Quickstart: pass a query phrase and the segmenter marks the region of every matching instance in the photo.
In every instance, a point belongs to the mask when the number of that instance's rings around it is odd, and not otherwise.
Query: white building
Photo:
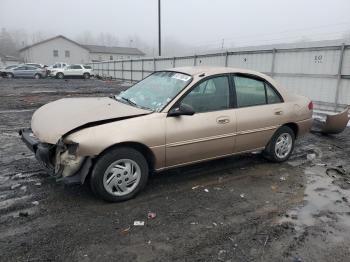
[[[65,62],[69,64],[94,62],[99,61],[123,59],[139,58],[145,55],[138,48],[120,47],[112,47],[93,45],[82,45],[59,34],[58,36],[27,46],[19,50],[21,56],[26,63],[39,63],[49,65],[59,62]]]

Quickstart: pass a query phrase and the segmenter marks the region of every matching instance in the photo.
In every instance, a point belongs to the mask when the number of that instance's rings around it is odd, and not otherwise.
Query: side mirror
[[[193,115],[195,112],[191,105],[185,104],[180,104],[180,105],[173,108],[168,112],[168,116],[174,116],[189,115]]]

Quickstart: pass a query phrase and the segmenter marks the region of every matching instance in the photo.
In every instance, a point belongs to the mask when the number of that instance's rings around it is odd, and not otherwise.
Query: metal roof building
[[[84,45],[76,42],[62,35],[59,35],[40,42],[27,46],[19,50],[21,56],[25,62],[32,62],[46,64],[48,65],[57,62],[65,62],[69,64],[78,63],[84,63],[100,61],[106,61],[122,59],[141,58],[145,54],[136,48],[125,47],[90,45]]]

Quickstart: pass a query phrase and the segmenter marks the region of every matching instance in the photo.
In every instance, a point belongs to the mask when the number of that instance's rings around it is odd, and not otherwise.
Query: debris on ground
[[[17,183],[12,185],[11,186],[11,190],[13,190],[17,188],[21,187],[21,184]]]
[[[40,204],[39,203],[38,201],[32,201],[31,203],[36,206]]]
[[[316,154],[314,153],[309,153],[311,154],[307,154],[307,160],[312,161],[316,159]]]
[[[349,107],[346,107],[344,110],[338,113],[331,115],[326,115],[326,118],[324,122],[320,119],[315,119],[314,124],[311,131],[315,133],[328,134],[338,134],[344,131],[349,121]]]
[[[11,178],[13,179],[17,179],[22,178],[22,173],[19,173],[15,175]]]
[[[285,181],[286,179],[286,177],[282,176],[280,177],[280,181]]]
[[[154,212],[148,212],[148,217],[147,215],[148,219],[152,219],[156,218],[156,213]]]
[[[131,227],[130,226],[122,230],[122,233],[125,234],[126,234],[130,231]]]
[[[34,185],[39,187],[40,186],[43,184],[40,182],[35,183]]]
[[[145,224],[145,222],[143,221],[134,221],[134,224],[132,225],[137,226],[144,226]]]
[[[243,193],[241,194],[240,195],[241,198],[245,198],[245,194]]]
[[[195,185],[197,186],[193,186],[192,189],[193,190],[197,189],[199,186],[200,185]]]
[[[345,168],[339,167],[328,167],[326,170],[327,175],[330,175],[331,177],[331,173],[336,173],[343,176],[347,175],[347,172],[343,169]]]
[[[25,211],[20,211],[19,214],[20,217],[28,217],[29,215],[29,213]]]
[[[225,261],[226,257],[226,255],[227,251],[225,250],[220,250],[218,253],[218,260],[221,261]]]
[[[208,193],[210,191],[206,188],[203,190]]]

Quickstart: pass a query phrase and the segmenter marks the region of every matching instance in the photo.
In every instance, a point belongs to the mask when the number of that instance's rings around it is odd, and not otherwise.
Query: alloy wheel
[[[134,161],[130,159],[121,159],[112,163],[106,170],[103,177],[103,184],[106,191],[113,195],[118,196],[123,196],[128,194],[134,190],[140,182],[141,174],[141,169],[139,165]]]

